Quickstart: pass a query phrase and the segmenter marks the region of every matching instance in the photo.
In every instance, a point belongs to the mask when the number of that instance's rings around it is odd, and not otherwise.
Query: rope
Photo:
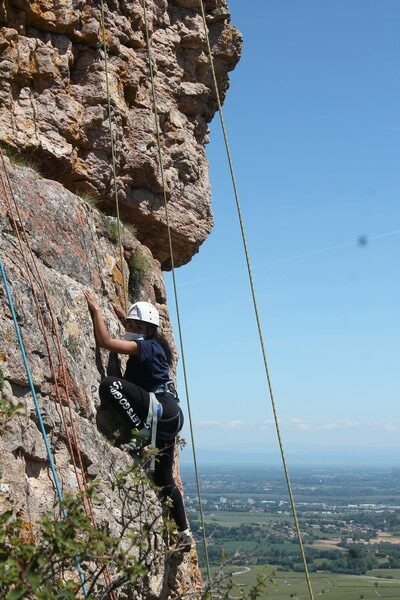
[[[159,124],[154,80],[153,61],[151,50],[147,11],[146,4],[146,0],[143,0],[143,5],[147,51],[152,93],[152,99],[155,121],[157,141],[159,166],[163,190],[163,196],[168,236],[169,249],[171,261],[171,268],[178,329],[185,389],[187,401],[190,431],[191,436],[194,466],[199,507],[200,518],[202,530],[208,581],[210,590],[212,585],[210,567],[207,544],[206,531],[202,504],[201,489],[195,445],[194,433],[192,421],[190,397],[184,348],[182,328],[180,314],[179,301],[176,282],[174,258],[168,204],[166,190],[166,185],[164,165],[161,143],[161,134]]]
[[[35,390],[24,344],[15,311],[12,296],[9,287],[4,265],[2,260],[0,260],[0,269],[9,306],[11,312],[15,330],[25,369],[29,385],[33,399],[41,433],[43,438],[50,467],[54,483],[61,508],[62,514],[65,520],[68,516],[63,502],[64,500],[59,479],[50,447],[42,416],[40,405]],[[87,593],[84,574],[78,558],[76,556],[76,566],[79,576],[83,593],[86,599]]]
[[[37,318],[46,346],[52,377],[55,383],[55,387],[56,397],[60,407],[63,425],[66,433],[67,442],[79,490],[83,492],[77,469],[77,465],[65,415],[63,401],[60,391],[58,377],[54,363],[44,320],[40,301],[37,295],[34,283],[32,277],[32,269],[27,260],[24,250],[20,229],[23,233],[25,242],[28,248],[31,258],[35,263],[34,258],[30,245],[13,192],[11,184],[6,167],[3,154],[1,152],[2,163],[8,186],[21,225],[19,226],[13,214],[11,203],[8,198],[7,187],[3,178],[3,172],[1,175],[2,184],[5,194],[6,205],[9,217],[15,232],[16,232],[21,255],[25,268],[25,274],[28,279],[31,289],[37,313]]]
[[[20,251],[25,267],[25,272],[30,284],[37,313],[37,318],[46,346],[52,376],[55,383],[56,398],[59,404],[68,447],[78,487],[81,492],[85,491],[85,495],[83,500],[85,512],[89,516],[94,527],[96,523],[92,502],[89,496],[86,477],[79,444],[79,437],[76,430],[74,417],[71,406],[71,399],[69,394],[67,374],[57,322],[50,300],[27,235],[19,208],[17,204],[4,158],[3,152],[0,151],[7,187],[4,181],[2,172],[1,177],[2,184],[5,194],[6,205],[9,217],[17,236]],[[59,384],[45,325],[40,302],[32,278],[33,272],[32,268],[28,263],[23,245],[23,240],[27,247],[51,318],[53,341],[56,348],[64,384]],[[66,398],[72,432],[72,442],[65,415],[63,401],[60,392],[59,385],[63,385]],[[19,223],[15,220],[11,203],[8,198],[7,186],[12,199]],[[107,569],[104,570],[104,578],[108,587],[111,583],[109,574]],[[79,477],[75,456],[74,447],[77,454],[81,473],[82,483]],[[110,595],[112,600],[116,599],[112,591]],[[21,231],[24,237],[22,242]]]
[[[201,11],[206,39],[208,56],[210,65],[223,135],[229,166],[235,200],[240,227],[243,246],[246,262],[252,298],[261,349],[265,371],[267,384],[273,412],[276,430],[287,486],[298,541],[310,598],[314,600],[313,592],[303,543],[300,528],[299,521],[288,468],[279,424],[275,399],[272,386],[268,361],[261,324],[256,296],[255,286],[252,271],[250,257],[246,238],[244,222],[242,214],[234,168],[224,119],[222,109],[222,105],[219,92],[218,87],[206,18],[203,0],[200,0]]]
[[[125,282],[124,271],[123,266],[124,262],[123,257],[123,250],[121,230],[121,225],[118,194],[116,161],[115,144],[114,139],[112,117],[111,98],[109,86],[108,56],[106,39],[105,20],[105,15],[104,0],[101,0],[101,19],[102,41],[104,56],[105,75],[108,113],[110,135],[110,139],[112,159],[112,169],[114,185],[114,191],[117,222],[117,234],[119,247],[123,294],[124,305],[126,315],[128,312],[128,297]]]

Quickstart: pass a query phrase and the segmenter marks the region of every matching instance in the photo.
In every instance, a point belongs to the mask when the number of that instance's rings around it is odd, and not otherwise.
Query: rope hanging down
[[[44,441],[46,452],[50,467],[57,496],[59,500],[62,514],[65,520],[68,516],[65,508],[63,504],[63,496],[59,479],[50,447],[42,416],[41,410],[34,386],[31,372],[23,340],[14,307],[13,299],[9,287],[4,265],[2,260],[0,260],[0,270],[9,306],[11,312],[15,330],[23,361],[30,389],[33,399],[40,430]],[[76,556],[76,567],[78,572],[82,590],[85,598],[87,597],[87,591],[85,583],[85,578],[78,558]]]
[[[204,6],[203,0],[200,0],[201,11],[206,39],[208,56],[210,65],[219,114],[229,166],[236,206],[240,227],[249,280],[254,310],[266,377],[267,384],[273,412],[276,430],[287,486],[297,536],[310,598],[314,600],[314,596],[310,579],[306,557],[300,529],[299,521],[288,468],[279,424],[275,399],[273,391],[266,349],[264,341],[256,296],[255,286],[252,271],[249,251],[246,238],[245,229],[241,208],[233,163],[223,114],[222,107],[215,70]]]
[[[109,124],[112,161],[112,167],[114,190],[117,224],[117,233],[120,257],[120,267],[122,280],[123,298],[125,313],[128,313],[128,298],[123,267],[124,263],[122,238],[121,231],[121,225],[118,194],[117,175],[116,160],[115,145],[112,115],[111,98],[109,84],[108,55],[106,39],[105,20],[105,13],[104,0],[101,0],[101,23],[102,43],[104,55],[105,76]]]
[[[91,500],[88,494],[87,482],[80,447],[68,386],[67,371],[58,329],[58,323],[53,311],[51,303],[26,231],[20,211],[15,197],[2,151],[0,150],[4,176],[1,172],[1,180],[4,191],[4,197],[9,218],[17,237],[20,252],[25,268],[25,275],[29,282],[36,309],[38,322],[46,347],[52,378],[54,382],[56,399],[59,405],[68,448],[78,487],[80,492],[84,492],[83,501],[85,512],[90,517],[92,524],[96,526],[95,517]],[[51,349],[43,314],[43,308],[39,299],[33,279],[34,270],[50,316],[52,341],[56,349],[61,375],[56,369]],[[64,409],[64,400],[66,401],[72,432],[71,436]],[[103,574],[108,588],[111,584],[110,577],[106,567]],[[28,262],[23,244],[26,245],[33,267]],[[78,458],[81,479],[79,475],[75,452]],[[114,595],[112,591],[109,596],[114,600]],[[64,389],[65,399],[61,393],[61,389]],[[12,200],[8,199],[9,193]],[[14,215],[14,209],[18,219]]]
[[[21,257],[25,267],[25,275],[29,282],[37,314],[38,324],[44,339],[50,366],[52,378],[54,380],[56,397],[60,407],[63,425],[66,435],[68,447],[78,487],[81,492],[83,491],[82,484],[78,472],[73,443],[79,455],[79,448],[75,434],[76,430],[72,426],[73,432],[72,441],[70,434],[64,409],[64,404],[61,389],[64,388],[70,409],[70,401],[65,370],[62,369],[63,381],[56,369],[51,349],[43,314],[42,304],[38,297],[33,279],[33,272],[35,268],[37,280],[44,296],[45,303],[48,307],[51,319],[53,342],[58,350],[59,346],[54,339],[57,335],[57,325],[49,304],[49,300],[46,289],[39,270],[37,266],[35,256],[32,250],[13,191],[4,158],[3,154],[0,150],[5,180],[2,173],[1,178],[8,215],[13,229],[16,233]],[[24,248],[23,243],[26,244],[34,269],[28,262]],[[62,356],[58,355],[59,361],[61,365]],[[18,221],[14,215],[14,209],[16,213]],[[8,194],[10,194],[12,201],[9,200]],[[72,410],[69,415],[72,419]]]
[[[153,63],[150,40],[147,11],[146,4],[146,0],[143,0],[143,7],[148,60],[152,93],[152,98],[157,140],[159,166],[163,190],[163,196],[168,236],[169,249],[171,261],[171,269],[178,328],[180,348],[181,352],[185,390],[187,401],[188,413],[195,474],[200,518],[202,530],[208,582],[210,591],[212,583],[209,560],[205,525],[202,502],[200,481],[196,454],[194,434],[191,411],[191,406],[187,373],[183,339],[183,335],[180,314],[179,301],[176,282],[174,257],[167,196],[166,189],[166,183],[160,130],[155,89]]]

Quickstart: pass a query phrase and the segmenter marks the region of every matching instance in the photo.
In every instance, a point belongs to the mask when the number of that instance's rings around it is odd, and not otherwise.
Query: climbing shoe
[[[185,553],[190,552],[193,547],[195,547],[195,541],[191,532],[189,529],[187,529],[181,532],[178,532],[177,544],[176,545],[176,550]]]
[[[125,444],[122,444],[119,448],[125,451],[132,456],[137,456],[140,449],[141,449],[140,445],[139,447],[134,443],[129,443]]]

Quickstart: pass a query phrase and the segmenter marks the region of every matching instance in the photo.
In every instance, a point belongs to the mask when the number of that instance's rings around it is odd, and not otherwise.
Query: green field
[[[310,573],[314,596],[326,600],[359,600],[363,598],[367,600],[376,600],[380,598],[398,600],[400,599],[400,569],[386,570],[375,569],[366,575],[359,576],[353,575],[322,573]],[[309,600],[309,594],[304,574],[282,571],[276,571],[276,586],[269,584],[268,591],[263,593],[261,599],[284,600]],[[265,574],[265,568],[260,566],[242,567],[234,565],[226,568],[227,573],[241,573],[233,576],[233,581],[239,586],[230,593],[231,598],[239,597],[240,590],[246,592],[255,581],[257,575]],[[249,569],[245,574],[239,572]],[[388,576],[394,578],[389,580]]]
[[[241,524],[252,525],[270,524],[271,522],[290,521],[292,520],[291,515],[268,515],[264,513],[254,513],[232,512],[222,512],[215,515],[205,514],[205,523],[212,527],[213,523],[215,525],[230,527],[240,526]]]

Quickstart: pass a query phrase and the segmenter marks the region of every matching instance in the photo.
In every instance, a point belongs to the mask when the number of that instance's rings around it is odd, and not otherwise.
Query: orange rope
[[[7,210],[17,235],[21,255],[23,260],[35,303],[38,321],[45,341],[52,375],[55,383],[56,397],[59,403],[69,451],[78,487],[81,492],[85,491],[84,502],[84,508],[86,513],[90,518],[95,528],[96,522],[92,503],[88,493],[88,486],[79,443],[79,438],[75,425],[75,419],[72,409],[68,386],[67,371],[60,336],[58,330],[57,323],[47,290],[40,272],[24,226],[19,208],[17,204],[2,151],[0,150],[6,182],[14,205],[24,239],[22,240],[18,224],[13,214],[12,206],[8,197],[7,186],[1,173],[1,180],[5,195]],[[44,297],[51,320],[52,328],[52,340],[57,352],[63,383],[72,432],[72,442],[68,428],[63,405],[63,400],[59,388],[58,376],[56,372],[44,321],[43,314],[32,277],[33,272],[27,260],[22,241],[26,244],[33,265]],[[111,586],[111,578],[106,568],[103,574],[107,587]],[[75,455],[76,451],[81,472],[82,483],[80,480]],[[111,599],[115,600],[114,592],[110,592]]]
[[[1,176],[2,186],[5,193],[6,208],[14,229],[17,235],[20,251],[25,267],[25,273],[29,281],[37,313],[37,318],[46,346],[52,377],[55,383],[56,397],[60,405],[62,420],[67,439],[77,481],[79,489],[82,491],[80,480],[78,475],[75,457],[68,432],[68,427],[65,416],[65,412],[63,406],[63,401],[60,390],[58,378],[47,334],[43,315],[32,277],[32,273],[31,268],[28,263],[26,255],[23,248],[21,235],[19,226],[13,214],[11,204],[8,197],[7,189],[2,172]],[[29,246],[24,230],[25,243]],[[5,167],[4,159],[2,154],[3,167]]]

